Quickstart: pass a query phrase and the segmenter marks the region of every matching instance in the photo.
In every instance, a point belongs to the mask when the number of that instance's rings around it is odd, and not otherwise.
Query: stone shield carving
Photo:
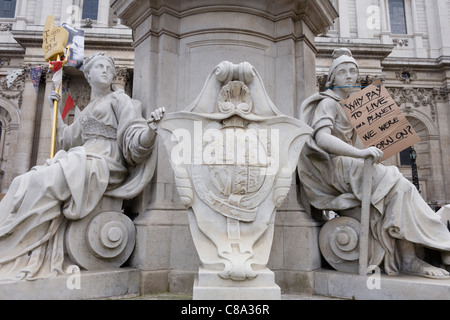
[[[236,65],[229,62],[222,62],[214,70],[208,79],[199,97],[185,111],[167,114],[161,123],[158,131],[167,148],[179,194],[188,211],[192,236],[204,269],[215,272],[220,278],[241,281],[256,278],[262,270],[266,270],[272,244],[276,210],[287,196],[302,147],[313,130],[300,121],[283,115],[269,99],[259,74],[249,63],[243,63]]]

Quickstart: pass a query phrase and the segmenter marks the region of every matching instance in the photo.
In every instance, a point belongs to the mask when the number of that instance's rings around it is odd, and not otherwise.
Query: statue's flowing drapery
[[[396,167],[377,164],[373,168],[370,226],[371,230],[370,265],[380,265],[384,262],[384,268],[387,274],[399,273],[400,259],[396,245],[396,239],[400,239],[434,249],[446,251],[450,250],[450,235],[446,227],[441,223],[440,218],[426,203],[413,185],[407,180],[403,176]],[[333,135],[349,144],[355,146],[358,142],[356,133],[346,117],[345,112],[339,103],[340,98],[329,90],[312,96],[302,104],[299,118],[312,127],[314,132],[311,138],[307,141],[300,158],[299,172],[302,185],[311,204],[318,209],[340,211],[354,208],[361,205],[364,170],[364,160],[349,157],[332,155],[318,146],[315,141],[315,133],[322,128],[329,127]]]
[[[78,220],[90,215],[104,195],[124,199],[131,199],[138,195],[150,181],[156,161],[151,149],[142,147],[139,140],[141,135],[148,127],[146,120],[142,116],[141,103],[128,97],[124,92],[119,90],[94,100],[83,111],[71,126],[60,125],[58,129],[58,142],[62,150],[52,159],[47,161],[45,165],[33,168],[30,172],[16,178],[0,205],[0,279],[9,279],[13,280],[46,278],[59,274],[64,274],[66,261],[64,251],[64,234],[68,220]]]

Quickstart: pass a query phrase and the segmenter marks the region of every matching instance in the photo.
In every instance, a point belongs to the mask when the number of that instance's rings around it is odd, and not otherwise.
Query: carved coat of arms
[[[223,61],[209,77],[201,94],[187,110],[166,115],[161,124],[160,132],[168,151],[175,178],[175,182],[183,204],[188,208],[191,232],[204,269],[216,270],[220,278],[238,281],[256,278],[259,271],[266,269],[272,243],[276,208],[280,206],[289,192],[301,149],[312,130],[300,121],[283,115],[269,99],[259,74],[248,62],[237,65]]]

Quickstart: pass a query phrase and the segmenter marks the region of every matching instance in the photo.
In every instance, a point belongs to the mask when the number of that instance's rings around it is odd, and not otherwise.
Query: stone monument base
[[[193,300],[281,300],[281,289],[275,282],[275,274],[267,268],[259,272],[257,277],[255,279],[243,281],[233,281],[220,278],[216,272],[200,268],[199,273],[194,282],[193,296]]]
[[[362,300],[448,300],[450,297],[450,280],[442,280],[406,275],[390,276],[383,274],[377,280],[374,275],[362,276],[322,269],[314,272],[315,290],[316,295],[340,298]]]
[[[140,291],[140,271],[136,269],[117,269],[98,272],[82,271],[78,279],[76,274],[61,276],[45,280],[0,282],[0,300],[77,300],[100,299],[113,297],[134,296],[138,296]]]

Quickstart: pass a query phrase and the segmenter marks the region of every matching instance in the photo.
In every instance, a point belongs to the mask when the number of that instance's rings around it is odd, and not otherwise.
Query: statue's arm
[[[63,120],[60,112],[57,112],[57,135],[56,140],[58,149],[68,150],[73,147],[82,145],[81,133],[81,129],[76,121],[70,126],[66,125]],[[58,104],[61,98],[59,94],[55,92],[53,92],[49,95],[48,99],[50,111],[53,118],[53,113],[54,101],[58,101]]]
[[[332,135],[330,127],[322,127],[315,133],[315,138],[317,145],[329,153],[340,156],[345,156],[355,158],[366,158],[370,157],[374,158],[375,162],[380,162],[383,156],[383,152],[377,148],[371,147],[364,149],[359,149],[352,146],[346,143],[340,139]]]
[[[133,100],[123,92],[118,92],[114,95],[117,100],[113,104],[114,111],[118,122],[118,143],[127,162],[131,164],[137,164],[141,163],[148,158],[151,154],[156,142],[157,135],[154,128],[142,116],[142,104],[137,100]],[[164,113],[162,109],[158,109],[152,113],[151,119],[155,122],[160,121],[162,118]]]
[[[150,119],[146,122],[149,126],[148,130],[144,131],[140,137],[140,143],[143,147],[150,148],[155,144],[157,135],[156,132],[157,128],[157,124],[163,117],[165,112],[165,108],[158,108],[158,109],[151,113]]]

